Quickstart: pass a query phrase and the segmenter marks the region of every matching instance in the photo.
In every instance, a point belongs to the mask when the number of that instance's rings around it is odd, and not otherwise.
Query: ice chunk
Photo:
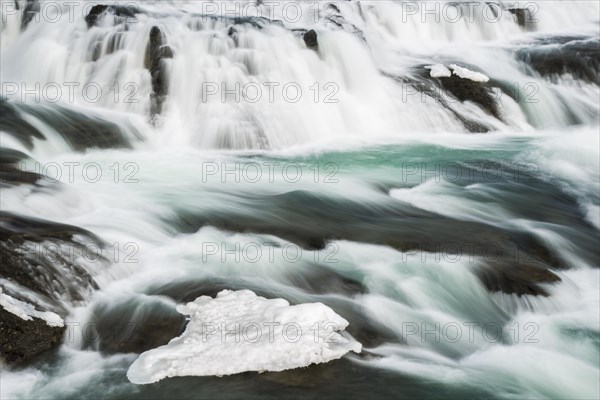
[[[430,72],[430,76],[434,78],[446,77],[450,77],[452,74],[450,70],[448,68],[441,64],[434,64],[436,65],[427,66],[424,68],[431,70]]]
[[[7,311],[18,316],[24,320],[31,320],[35,317],[44,320],[48,326],[59,327],[64,326],[64,321],[60,316],[52,312],[46,311],[47,312],[37,311],[33,305],[16,299],[4,293],[0,293],[0,305]]]
[[[455,64],[451,64],[450,66],[453,70],[455,75],[459,76],[461,78],[468,79],[477,82],[488,82],[490,78],[481,73],[469,70],[469,69],[459,66]]]
[[[191,318],[183,334],[166,345],[144,352],[130,367],[127,374],[130,381],[137,384],[149,384],[168,377],[183,376],[221,376],[250,371],[282,371],[338,359],[350,351],[360,353],[362,345],[349,336],[344,337],[339,332],[348,326],[348,322],[322,303],[301,304],[292,306],[284,299],[265,299],[248,290],[234,291],[224,290],[214,298],[202,296],[186,305],[181,305],[176,309]]]

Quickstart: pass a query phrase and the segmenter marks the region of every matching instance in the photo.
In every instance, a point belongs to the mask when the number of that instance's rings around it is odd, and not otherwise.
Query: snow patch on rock
[[[489,77],[481,73],[469,70],[469,69],[459,66],[455,64],[451,64],[449,67],[453,69],[455,75],[459,76],[460,78],[467,79],[477,82],[481,82],[484,83],[489,81]]]
[[[63,319],[55,313],[48,311],[44,312],[36,310],[34,306],[28,303],[16,299],[4,293],[0,293],[0,305],[7,311],[25,320],[33,320],[33,318],[38,318],[44,320],[47,325],[54,327],[63,327],[64,323]]]
[[[429,70],[430,70],[430,76],[434,78],[447,77],[451,77],[452,73],[449,69],[442,64],[437,64],[433,65],[424,67]]]
[[[471,80],[471,81],[484,83],[489,81],[489,77],[481,73],[470,70],[464,67],[459,66],[455,64],[451,64],[449,68],[442,64],[436,64],[423,67],[430,71],[430,76],[434,78],[438,78],[451,77],[452,73],[450,69],[452,69],[454,74],[461,78]]]

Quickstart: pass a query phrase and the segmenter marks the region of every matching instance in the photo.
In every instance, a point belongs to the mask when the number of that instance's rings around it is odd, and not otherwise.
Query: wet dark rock
[[[461,101],[469,101],[478,105],[484,110],[498,119],[502,121],[502,118],[497,101],[490,87],[487,83],[473,81],[469,79],[461,78],[453,74],[451,77],[444,77],[438,78],[444,90],[445,90]]]
[[[85,20],[87,23],[88,28],[90,28],[95,25],[98,21],[100,19],[104,16],[109,7],[110,6],[99,4],[95,4],[90,10],[87,16],[85,16]]]
[[[111,32],[113,33],[109,33],[109,37],[106,50],[106,54],[111,54],[122,48],[122,43],[124,35],[124,32]]]
[[[240,46],[239,45],[239,35],[238,31],[235,27],[231,26],[228,30],[227,34],[234,42],[236,47]]]
[[[39,311],[51,311],[64,318],[67,314],[66,306],[80,304],[97,286],[93,278],[87,270],[79,261],[89,245],[94,245],[97,250],[104,246],[96,236],[82,228],[18,215],[6,212],[0,212],[0,278],[8,283],[0,290],[17,299],[31,304]],[[30,321],[24,320],[0,308],[0,352],[3,359],[10,365],[20,365],[35,361],[36,357],[60,345],[64,327],[50,327],[45,321],[35,318]],[[23,155],[12,153],[4,158],[9,161],[20,159]],[[105,260],[99,252],[96,259],[101,267]]]
[[[294,191],[261,199],[260,203],[278,215],[284,215],[289,222],[288,226],[279,224],[276,220],[250,215],[235,214],[227,215],[195,215],[183,214],[176,224],[185,232],[194,232],[204,225],[211,225],[227,231],[239,232],[273,234],[311,250],[323,249],[330,240],[350,240],[384,245],[405,250],[422,249],[435,252],[436,244],[443,243],[431,237],[430,233],[420,232],[419,226],[425,224],[440,235],[452,237],[459,227],[471,236],[480,237],[480,241],[494,237],[500,232],[483,224],[475,222],[455,220],[406,205],[401,207],[389,205],[385,207],[376,207],[347,199],[343,201],[308,191]],[[508,236],[501,234],[500,239],[509,240]],[[416,232],[410,232],[412,227]]]
[[[313,265],[308,268],[302,269],[290,276],[291,284],[296,287],[300,288],[310,293],[319,294],[340,294],[350,296],[367,292],[362,283],[340,275],[333,270],[322,265]]]
[[[25,171],[20,169],[20,163],[29,157],[27,155],[19,151],[5,148],[0,148],[0,186],[24,184],[33,184],[43,177],[39,174],[31,171]]]
[[[334,12],[339,14],[340,13],[340,9],[339,8],[336,4],[332,3],[328,3],[330,4],[327,4],[327,8],[331,9]]]
[[[102,41],[98,41],[94,43],[94,44],[91,51],[91,61],[94,62],[101,58],[102,52]]]
[[[74,150],[81,151],[92,148],[106,149],[123,148],[132,148],[131,144],[117,123],[111,122],[92,115],[87,115],[66,109],[61,109],[57,107],[58,110],[53,113],[50,108],[45,109],[33,110],[32,114],[41,120],[51,126],[55,126],[57,131],[62,135]]]
[[[182,334],[187,324],[186,317],[176,311],[174,307],[160,299],[134,298],[112,304],[99,304],[94,308],[92,317],[86,324],[86,331],[82,332],[84,341],[83,347],[98,350],[106,354],[125,353],[140,353],[166,344],[174,338]]]
[[[337,27],[341,29],[344,29],[344,25],[346,22],[342,15],[339,12],[339,8],[338,10],[336,6],[333,6],[336,8],[327,7],[335,13],[331,14],[326,17],[326,21],[333,24]]]
[[[10,102],[0,99],[0,112],[2,116],[0,120],[0,129],[13,136],[29,149],[33,148],[34,139],[45,140],[43,133],[26,121],[25,116],[33,117],[51,127],[62,136],[74,150],[81,151],[91,148],[109,149],[114,148],[131,148],[130,142],[117,124],[92,115],[86,115],[68,108],[56,105],[50,106]]]
[[[255,29],[262,30],[266,26],[273,24],[283,27],[282,21],[273,20],[263,17],[246,16],[244,17],[234,17],[229,19],[235,24],[238,25],[246,25]]]
[[[172,59],[174,55],[173,51],[169,46],[165,44],[166,40],[160,28],[153,26],[149,35],[149,41],[146,50],[144,65],[151,75],[153,92],[151,95],[151,108],[150,112],[152,118],[161,113],[164,101],[168,92],[168,77],[166,71],[166,66],[163,60]]]
[[[9,212],[3,211],[0,214],[0,240],[3,240],[19,238],[37,242],[50,239],[69,240],[75,236],[79,235],[91,238],[96,238],[96,236],[82,228],[73,226],[29,217],[21,216]]]
[[[319,46],[318,43],[318,36],[315,30],[312,29],[308,31],[303,35],[303,39],[305,43],[308,48],[313,50],[318,51]]]
[[[513,236],[517,245],[516,256],[524,259],[528,256],[534,259],[552,266],[558,269],[566,268],[565,262],[550,248],[543,243],[537,238],[531,235],[526,234],[514,233]]]
[[[535,30],[536,25],[536,21],[533,14],[530,9],[526,8],[509,8],[508,10],[514,17],[517,24],[527,31],[531,31]]]
[[[357,26],[347,21],[345,17],[342,14],[340,9],[337,5],[333,3],[326,4],[326,5],[323,13],[319,15],[319,18],[323,19],[326,24],[333,24],[337,28],[345,31],[354,35],[366,44],[366,39],[363,31]],[[359,3],[358,5],[359,9],[361,7]],[[362,15],[362,9],[360,9],[361,13]]]
[[[474,133],[488,133],[491,129],[490,127],[484,124],[471,119],[456,111],[457,110],[449,109],[453,114],[463,125],[469,132]]]
[[[48,352],[56,347],[61,343],[65,327],[52,327],[47,325],[45,321],[37,318],[30,320],[25,320],[11,313],[0,307],[0,358],[10,366],[22,366],[33,360],[42,354]]]
[[[203,295],[214,297],[221,291],[226,289],[233,290],[249,289],[261,296],[268,298],[280,297],[281,294],[266,291],[263,287],[243,278],[235,279],[213,277],[196,280],[189,280],[150,288],[146,293],[152,295],[163,295],[171,298],[178,302],[190,302]],[[295,287],[309,294],[340,294],[350,296],[365,293],[366,289],[362,283],[343,276],[323,265],[305,265],[289,272],[288,276],[284,278],[290,287]]]
[[[490,82],[476,82],[472,80],[459,77],[453,73],[450,77],[446,77],[434,78],[430,76],[430,71],[424,67],[427,65],[420,65],[415,68],[415,72],[417,79],[421,84],[421,90],[426,89],[428,94],[434,93],[433,96],[437,99],[441,98],[442,104],[447,104],[446,108],[452,109],[448,105],[448,95],[462,102],[469,101],[476,104],[489,114],[502,121],[502,116],[497,99],[492,90],[492,86]],[[474,66],[451,62],[447,64],[458,64],[473,71],[479,72]],[[466,121],[471,119],[466,116],[461,115],[460,119]],[[433,83],[434,88],[428,87],[423,82]],[[457,111],[453,111],[456,115]]]
[[[401,84],[404,91],[410,88],[415,90],[415,93],[419,93],[427,98],[431,101],[437,102],[454,115],[470,133],[486,133],[493,129],[489,126],[484,124],[473,119],[469,116],[462,113],[453,107],[453,104],[456,100],[449,99],[439,80],[429,77],[429,71],[426,70],[426,75],[421,71],[417,71],[421,78],[400,77],[385,73],[383,74]]]
[[[110,13],[114,15],[117,19],[117,22],[121,21],[125,21],[130,18],[135,18],[135,15],[140,11],[135,7],[134,3],[122,6],[116,5],[109,5],[97,4],[92,7],[89,12],[84,18],[87,24],[88,29],[94,26],[103,18]]]
[[[26,217],[3,211],[0,215],[0,248],[1,252],[0,277],[18,286],[23,287],[43,297],[46,303],[56,307],[53,311],[60,312],[65,302],[73,304],[82,301],[90,291],[97,288],[93,278],[85,268],[77,263],[78,256],[87,250],[84,245],[93,245],[100,250],[104,244],[93,234],[79,227]],[[100,254],[96,261],[102,266],[103,259]],[[88,259],[96,259],[89,255]]]
[[[348,321],[350,325],[344,330],[363,345],[363,351],[369,348],[373,348],[386,343],[405,343],[405,339],[392,329],[385,326],[370,316],[370,311],[352,301],[334,299],[326,302],[334,311]]]
[[[149,287],[144,293],[152,296],[166,296],[178,303],[184,303],[191,302],[202,296],[216,297],[217,294],[223,290],[240,290],[247,289],[252,291],[258,295],[267,298],[273,298],[274,294],[257,285],[243,279],[228,279],[217,277],[173,281],[166,284],[161,284]]]
[[[576,231],[589,236],[596,230],[587,220],[585,214],[582,210],[577,199],[551,182],[544,180],[538,164],[525,162],[499,162],[490,160],[476,159],[466,163],[460,163],[464,175],[456,176],[452,175],[448,177],[463,187],[473,183],[485,184],[497,189],[497,195],[495,200],[504,205],[511,213],[533,220],[555,225],[570,226],[576,227]],[[535,253],[540,255],[539,259],[548,261],[550,265],[558,265],[555,254],[536,239],[514,233],[516,242],[531,250],[536,248]],[[476,201],[485,201],[484,197],[465,192],[466,197]]]
[[[159,57],[162,59],[171,59],[174,57],[174,53],[172,49],[172,48],[167,45],[166,45],[162,47],[161,46],[159,53]]]
[[[243,278],[236,279],[215,277],[207,278],[174,282],[149,288],[146,292],[149,295],[160,295],[169,297],[179,303],[190,302],[201,296],[215,297],[221,290],[239,290],[246,289],[251,290],[260,296],[268,298],[281,297],[283,294],[266,291],[264,287]],[[286,279],[290,287],[295,287],[309,294],[340,294],[350,296],[365,293],[366,289],[360,282],[344,277],[324,265],[310,265],[291,271]]]
[[[40,12],[40,4],[39,0],[27,0],[22,13],[22,17],[21,30],[25,30],[29,24],[35,17],[36,14]]]
[[[410,400],[430,398],[432,393],[443,393],[444,398],[457,399],[493,399],[497,396],[489,390],[448,384],[434,380],[428,380],[424,383],[422,377],[408,374],[400,374],[396,371],[378,368],[354,362],[347,357],[335,361],[287,371],[258,373],[250,372],[223,377],[179,377],[166,379],[154,384],[136,386],[140,398],[175,398],[179,399],[198,398],[214,398],[216,393],[224,393],[232,399],[247,398],[249,393],[258,398],[267,400],[288,399],[336,399],[353,400],[376,399]],[[123,375],[122,370],[115,371],[110,378],[119,379],[117,373]],[[308,388],[318,388],[318,393],[312,393]]]
[[[267,381],[286,386],[316,390],[318,390],[319,385],[329,380],[334,380],[338,372],[340,362],[339,360],[335,360],[328,363],[311,365],[309,368],[298,368],[291,370],[282,371],[274,373],[272,372],[261,373],[258,378],[262,381]]]
[[[569,74],[577,79],[596,84],[600,86],[600,39],[596,38],[579,38],[558,37],[554,38],[544,38],[530,46],[517,50],[515,54],[517,59],[527,65],[530,70],[542,76],[554,79],[565,74]]]
[[[517,264],[506,262],[490,262],[477,271],[478,276],[487,289],[493,292],[500,292],[519,295],[548,296],[548,292],[540,284],[556,283],[562,280],[553,272],[540,263],[525,263],[521,262]]]
[[[544,294],[538,284],[556,282],[558,276],[552,271],[573,267],[555,253],[552,246],[528,232],[504,228],[480,222],[461,220],[429,212],[398,201],[379,199],[374,203],[367,204],[350,199],[304,191],[293,191],[276,195],[248,195],[247,204],[260,204],[260,209],[252,209],[237,213],[196,213],[181,210],[177,219],[168,221],[181,232],[193,233],[203,226],[214,226],[225,231],[274,235],[308,249],[323,249],[331,240],[343,240],[384,245],[406,252],[447,253],[454,251],[463,257],[472,256],[490,262],[489,268],[499,272],[488,279],[498,279],[498,284],[483,281],[490,290],[521,294]],[[517,217],[557,226],[571,227],[560,232],[577,245],[577,254],[592,265],[599,265],[599,257],[594,248],[598,232],[586,219],[576,199],[555,185],[540,179],[539,174],[520,165],[488,162],[476,163],[461,166],[461,176],[453,180],[454,184],[463,188],[480,182],[499,195],[496,201]],[[464,196],[476,202],[490,201],[487,192],[464,190]],[[311,290],[318,291],[314,285]]]
[[[493,2],[485,2],[486,6],[492,11],[494,18],[498,18],[501,12],[501,9],[499,3]]]
[[[101,241],[83,228],[21,216],[6,212],[0,212],[0,278],[8,282],[7,286],[0,289],[15,298],[33,305],[37,311],[52,311],[64,318],[67,313],[66,304],[79,305],[87,295],[97,287],[91,275],[78,261],[83,253],[85,244],[95,244],[99,250],[102,246]],[[0,353],[9,365],[30,363],[38,356],[60,344],[64,328],[52,327],[48,326],[45,321],[35,318],[30,321],[24,320],[0,308]],[[99,258],[97,262],[102,263],[103,259]]]
[[[528,262],[530,258],[536,260],[540,254],[546,259],[537,261],[542,269],[557,268],[561,265],[549,265],[550,262],[556,261],[554,257],[543,256],[552,252],[527,249],[519,250],[522,246],[515,242],[523,236],[474,222],[456,220],[433,214],[419,216],[414,213],[397,214],[365,215],[367,210],[356,210],[353,220],[346,223],[324,215],[328,212],[324,209],[323,214],[310,216],[306,215],[298,218],[307,224],[290,224],[289,229],[244,216],[238,215],[226,220],[206,218],[206,225],[213,225],[221,229],[238,232],[272,234],[293,242],[305,248],[314,249],[322,248],[331,240],[348,240],[389,246],[405,252],[446,253],[454,251],[459,255],[472,255],[478,257],[488,257],[489,245],[493,244],[500,254],[500,258],[508,264],[512,263],[514,269],[505,270],[504,274],[512,274],[517,272],[525,262],[519,259],[515,260],[517,253]],[[554,281],[553,273],[543,275],[531,275],[533,279],[544,278],[543,282]],[[522,292],[520,286],[507,292],[525,294],[531,291]],[[504,290],[506,285],[495,286],[489,285],[490,290]],[[352,282],[350,287],[355,291],[361,288]],[[309,229],[308,222],[318,221]],[[352,222],[355,228],[347,227]],[[310,289],[315,290],[317,286],[312,285]],[[532,286],[537,282],[531,281]],[[339,287],[346,287],[343,283]]]
[[[201,14],[189,14],[195,18],[189,20],[188,27],[193,30],[198,31],[204,29],[206,20],[210,20],[213,22],[221,22],[225,21],[228,23],[235,25],[244,25],[254,29],[261,30],[270,25],[274,25],[283,28],[285,28],[283,21],[277,20],[273,20],[260,16],[251,16],[235,17],[224,15],[225,16],[220,16]]]
[[[14,136],[25,146],[30,150],[33,149],[33,139],[45,140],[45,138],[40,131],[23,118],[15,103],[10,103],[0,98],[0,130],[10,133]]]

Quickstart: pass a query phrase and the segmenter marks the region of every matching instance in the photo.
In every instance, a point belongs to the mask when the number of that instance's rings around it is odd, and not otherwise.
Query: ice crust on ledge
[[[24,320],[33,320],[33,318],[38,318],[44,320],[47,325],[54,327],[63,327],[64,323],[63,319],[55,313],[48,311],[45,312],[36,310],[33,305],[16,299],[4,293],[0,293],[0,305],[7,311],[19,317]]]
[[[348,326],[348,322],[323,303],[310,303],[291,306],[285,299],[265,299],[248,290],[235,291],[225,290],[217,294],[216,298],[201,296],[194,301],[177,307],[178,312],[191,317],[183,334],[163,346],[142,353],[129,369],[127,375],[131,382],[137,384],[150,384],[169,377],[182,376],[222,376],[251,371],[282,371],[330,361],[340,358],[350,351],[360,352],[363,346],[348,335],[342,336],[340,332]]]

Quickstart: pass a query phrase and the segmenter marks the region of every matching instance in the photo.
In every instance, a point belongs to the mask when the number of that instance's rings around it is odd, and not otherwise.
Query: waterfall
[[[37,336],[51,352],[32,354],[23,365],[6,357],[0,384],[2,398],[292,397],[321,398],[598,398],[600,317],[599,291],[600,177],[599,137],[600,3],[592,1],[404,1],[192,0],[91,2],[93,1],[2,1],[0,51],[0,227],[4,266],[0,270],[0,298],[6,325],[29,322],[27,335]],[[317,317],[307,307],[321,302],[321,314],[344,323],[343,340],[362,343],[338,361],[283,372],[169,379],[139,387],[128,381],[126,372],[140,354],[164,346],[177,336],[192,338],[201,321],[190,310],[224,296],[255,299],[247,290],[263,297],[256,304],[284,304],[276,319]],[[216,357],[204,371],[243,370],[243,353],[232,364]],[[48,329],[39,314],[65,323]],[[254,314],[252,322],[267,322],[269,310]],[[155,373],[162,378],[178,375],[165,368]],[[154,382],[141,374],[138,361],[136,380]],[[203,357],[189,354],[189,364]]]

